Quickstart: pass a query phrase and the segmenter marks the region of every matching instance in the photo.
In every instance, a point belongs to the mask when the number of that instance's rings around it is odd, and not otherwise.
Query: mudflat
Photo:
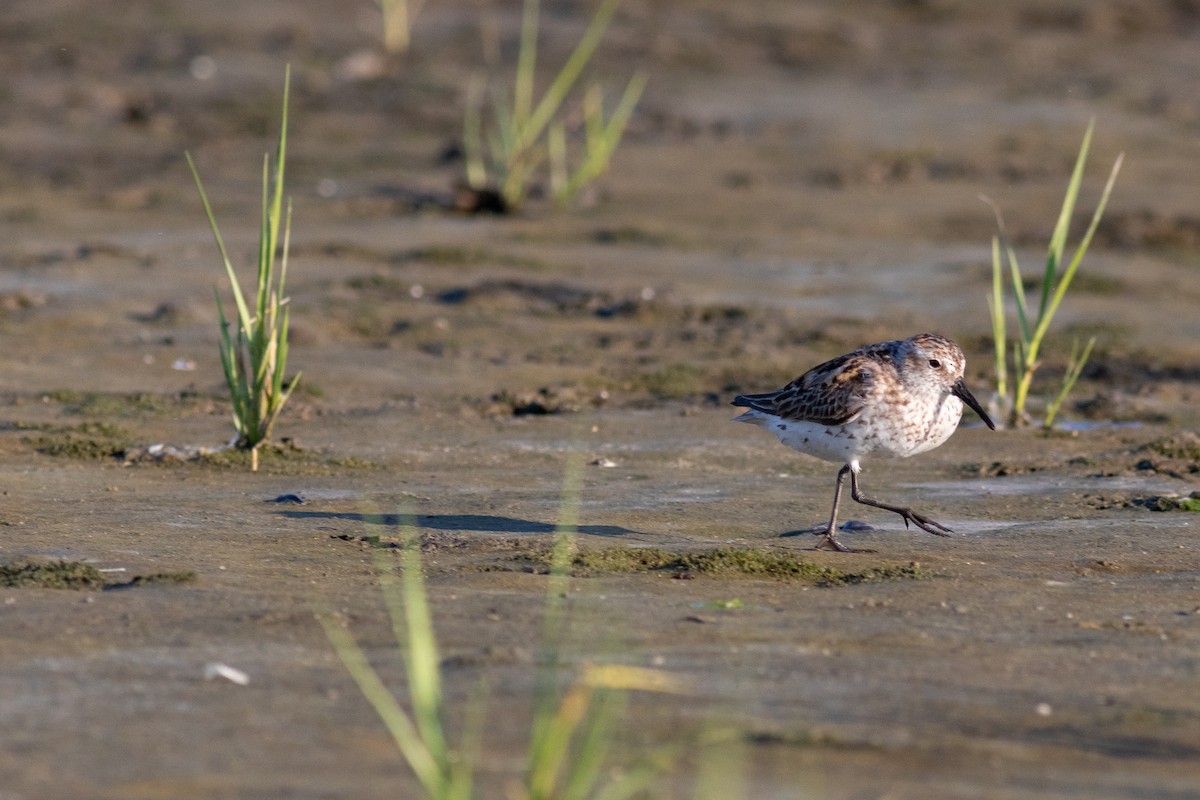
[[[512,64],[520,7],[432,2],[420,12],[410,53],[383,61],[372,3],[87,3],[15,1],[0,9],[0,124],[1,564],[66,560],[100,569],[82,589],[0,586],[0,799],[415,797],[417,784],[313,617],[319,609],[338,613],[400,696],[405,678],[377,577],[413,529],[421,545],[454,730],[487,684],[479,796],[509,798],[526,748],[547,577],[541,560],[561,518],[577,515],[580,564],[570,586],[562,681],[593,662],[656,667],[677,678],[686,695],[632,694],[620,719],[614,765],[672,743],[685,743],[655,796],[692,797],[701,766],[722,758],[731,796],[762,798],[1188,798],[1200,796],[1200,557],[1188,495],[1200,487],[1200,308],[1197,10],[1186,3],[959,3],[625,2],[591,70],[614,95],[638,67],[651,80],[608,174],[571,210],[535,197],[515,214],[469,216],[445,209],[464,168],[455,151],[469,79],[488,67],[485,41],[499,41],[499,64]],[[929,330],[953,337],[968,353],[967,384],[985,404],[995,385],[987,309],[995,201],[1030,278],[1035,280],[1085,125],[1097,119],[1078,231],[1119,151],[1126,161],[1106,217],[1048,341],[1034,395],[1052,395],[1074,338],[1097,337],[1096,351],[1056,430],[986,430],[971,414],[945,446],[908,461],[865,461],[862,486],[873,498],[910,505],[956,530],[951,539],[906,530],[895,515],[846,503],[848,554],[815,552],[805,529],[827,518],[837,467],[788,451],[763,432],[728,423],[734,394],[773,390],[815,364],[861,345]],[[288,282],[293,321],[291,362],[304,376],[257,474],[239,453],[215,452],[233,433],[220,367],[214,289],[229,290],[182,155],[193,153],[238,266],[248,276],[257,237],[261,155],[274,144],[284,63],[294,70],[287,182],[296,206]],[[544,12],[543,80],[584,30],[587,8],[552,3]],[[245,686],[211,670],[217,663],[245,673]]]

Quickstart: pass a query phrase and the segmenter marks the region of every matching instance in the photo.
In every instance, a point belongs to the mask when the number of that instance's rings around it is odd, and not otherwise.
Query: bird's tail
[[[767,417],[757,409],[752,408],[739,415],[731,419],[731,421],[747,423],[761,426],[767,421]],[[735,402],[734,405],[740,405]]]

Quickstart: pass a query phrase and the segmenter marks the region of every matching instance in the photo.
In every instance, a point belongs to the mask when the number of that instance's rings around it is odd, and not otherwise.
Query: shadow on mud
[[[542,522],[498,516],[469,514],[432,515],[374,514],[350,512],[282,511],[282,515],[295,519],[338,519],[356,521],[364,524],[388,527],[398,527],[413,525],[420,529],[443,531],[518,534],[549,534],[557,531],[556,525]],[[581,525],[576,529],[579,534],[607,537],[633,535],[645,535],[638,531],[614,525]]]

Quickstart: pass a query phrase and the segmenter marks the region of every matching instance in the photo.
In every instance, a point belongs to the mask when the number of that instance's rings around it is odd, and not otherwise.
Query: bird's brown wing
[[[860,351],[839,357],[811,369],[778,391],[764,394],[739,396],[733,401],[734,405],[747,407],[785,419],[814,422],[825,425],[843,425],[856,418],[877,386],[880,364]]]

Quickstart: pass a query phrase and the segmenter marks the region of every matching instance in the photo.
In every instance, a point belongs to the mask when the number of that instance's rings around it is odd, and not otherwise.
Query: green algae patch
[[[1131,504],[1145,507],[1153,511],[1164,512],[1178,511],[1189,512],[1200,512],[1200,491],[1196,491],[1185,497],[1173,496],[1155,496],[1134,500]]]
[[[118,426],[101,422],[86,422],[78,425],[66,426],[53,425],[39,426],[32,433],[21,440],[36,451],[49,456],[74,458],[82,460],[107,460],[121,457],[132,444],[133,434]]]
[[[194,583],[197,579],[196,572],[189,570],[181,570],[179,571],[167,571],[135,576],[125,584],[118,584],[122,586],[180,585]]]
[[[835,586],[929,577],[930,573],[915,565],[869,567],[863,570],[851,571],[816,563],[790,552],[727,547],[691,552],[673,552],[657,548],[639,548],[617,546],[578,551],[571,560],[572,573],[578,576],[642,572],[668,572],[683,578],[705,576],[724,578],[748,577],[801,582],[819,586]],[[533,564],[535,569],[549,568],[549,551],[520,554],[517,559]]]
[[[1169,458],[1178,459],[1194,462],[1200,462],[1200,436],[1191,431],[1181,431],[1172,435],[1147,443],[1141,450],[1150,451]]]
[[[632,390],[645,392],[660,400],[685,399],[697,395],[706,384],[704,371],[692,364],[671,364],[655,371],[636,376],[632,382]]]
[[[101,589],[104,585],[104,577],[98,568],[91,564],[73,561],[57,560],[59,561],[23,561],[0,565],[0,587],[13,588],[37,588],[91,590]]]
[[[191,392],[168,394],[145,392],[122,393],[60,389],[45,393],[43,400],[61,405],[65,413],[80,416],[99,418],[122,418],[209,413],[214,405],[213,399]]]
[[[166,571],[137,575],[126,581],[108,581],[102,571],[92,563],[63,560],[25,560],[0,565],[0,588],[31,588],[89,590],[108,590],[150,586],[164,586],[190,584],[197,580],[197,574],[190,570]]]

